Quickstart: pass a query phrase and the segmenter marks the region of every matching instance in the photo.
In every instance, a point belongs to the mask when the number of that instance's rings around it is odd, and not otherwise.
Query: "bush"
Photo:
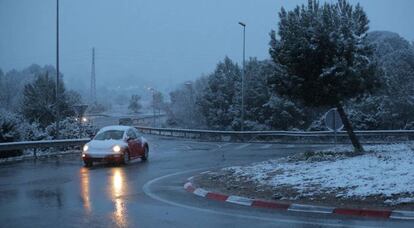
[[[11,142],[13,142],[21,140],[21,136],[19,131],[18,128],[20,121],[18,116],[10,112],[8,112],[4,110],[0,110],[0,143]],[[8,151],[4,151],[0,152],[0,158],[3,158],[22,155],[22,151],[20,150],[12,150]]]
[[[62,139],[88,138],[92,137],[96,130],[90,123],[82,123],[80,124],[75,118],[67,117],[59,122],[59,138]],[[48,139],[56,139],[56,122],[46,127],[46,134]]]

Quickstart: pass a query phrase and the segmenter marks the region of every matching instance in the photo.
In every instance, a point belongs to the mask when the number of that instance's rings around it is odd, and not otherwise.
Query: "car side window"
[[[131,139],[136,139],[137,137],[135,133],[132,129],[129,129],[127,132],[127,137]]]

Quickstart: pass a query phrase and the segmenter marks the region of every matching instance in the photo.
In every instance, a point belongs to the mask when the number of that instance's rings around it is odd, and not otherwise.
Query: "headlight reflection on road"
[[[90,187],[89,180],[89,170],[85,168],[82,168],[81,170],[80,168],[81,187],[81,196],[83,203],[83,205],[87,213],[90,213],[92,209],[91,210],[90,194],[90,190],[89,192]]]
[[[124,170],[119,168],[114,168],[111,170],[110,191],[111,197],[114,203],[114,208],[113,217],[117,225],[121,227],[126,227],[127,225],[127,214],[125,202],[123,198],[123,197],[127,192],[127,188],[125,174]]]

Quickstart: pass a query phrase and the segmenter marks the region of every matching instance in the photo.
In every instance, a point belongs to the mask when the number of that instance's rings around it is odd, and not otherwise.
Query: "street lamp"
[[[59,99],[59,0],[56,0],[56,87],[55,92],[56,92],[55,96],[56,108],[56,138],[59,139],[59,124],[60,118]]]
[[[242,22],[239,22],[239,23],[243,28],[243,61],[242,78],[242,97],[241,114],[241,131],[244,131],[244,86],[245,68],[245,34],[246,24]]]
[[[155,89],[151,87],[146,88],[152,93],[152,99],[153,115],[153,127],[155,127],[155,104],[154,97]]]

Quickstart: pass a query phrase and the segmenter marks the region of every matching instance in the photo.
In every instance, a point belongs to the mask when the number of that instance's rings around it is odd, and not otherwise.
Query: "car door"
[[[143,156],[144,154],[144,143],[142,142],[142,138],[139,132],[137,131],[139,130],[134,129],[135,134],[137,137],[138,149],[138,156]]]
[[[137,137],[135,133],[132,129],[128,129],[127,132],[127,136],[128,142],[127,140],[130,156],[131,157],[133,158],[139,156],[139,145],[137,141]]]

